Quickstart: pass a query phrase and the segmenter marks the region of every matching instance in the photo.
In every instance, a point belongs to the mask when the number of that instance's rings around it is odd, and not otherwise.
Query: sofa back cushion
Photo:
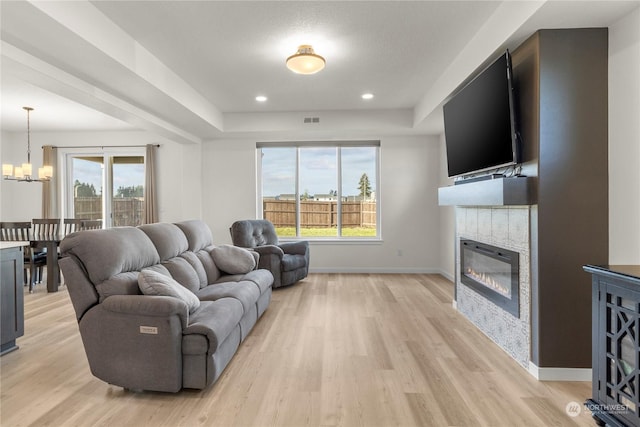
[[[278,245],[279,241],[273,225],[269,220],[241,220],[233,223],[230,230],[232,240],[234,245],[246,248],[252,248],[267,245]]]
[[[208,248],[213,245],[213,239],[211,231],[207,224],[200,220],[189,220],[174,224],[181,229],[188,241],[188,251],[196,252]]]
[[[184,258],[180,256],[177,256],[161,263],[169,272],[172,278],[190,291],[195,292],[200,289],[200,281],[197,273],[193,266]]]
[[[104,230],[88,230],[68,235],[61,242],[60,248],[62,256],[72,256],[79,260],[92,283],[96,285],[118,274],[134,271],[138,271],[145,267],[160,263],[160,257],[153,243],[143,231],[134,227],[118,227]]]
[[[169,223],[154,223],[139,226],[138,228],[144,232],[148,236],[155,246],[162,262],[175,257],[188,250],[189,244],[185,235],[176,225]]]
[[[221,277],[222,273],[213,260],[210,254],[210,250],[203,249],[195,253],[196,256],[201,263],[206,273],[206,280],[207,284],[215,283]],[[207,286],[205,284],[200,287]]]
[[[164,223],[149,224],[138,227],[118,227],[105,230],[92,230],[69,234],[61,243],[61,255],[74,257],[95,288],[100,302],[111,295],[140,294],[137,277],[137,273],[146,267],[172,278],[190,291],[195,292],[220,278],[221,272],[216,266],[209,252],[213,248],[211,231],[204,221],[192,220],[176,224]]]

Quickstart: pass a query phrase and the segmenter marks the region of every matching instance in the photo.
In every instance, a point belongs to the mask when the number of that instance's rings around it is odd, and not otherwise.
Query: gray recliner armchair
[[[241,220],[233,223],[230,230],[232,241],[235,246],[252,249],[260,254],[258,268],[270,270],[274,277],[273,288],[294,284],[307,276],[309,267],[309,245],[307,241],[286,242],[280,243],[273,224],[267,220]]]

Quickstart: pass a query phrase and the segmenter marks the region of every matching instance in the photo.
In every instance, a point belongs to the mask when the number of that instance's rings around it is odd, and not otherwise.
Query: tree
[[[116,192],[116,197],[122,197],[120,198],[129,197],[143,197],[144,193],[142,184],[137,186],[119,187]]]
[[[75,180],[74,185],[75,193],[75,197],[97,197],[97,193],[93,184],[83,183],[79,182],[79,180]]]
[[[372,192],[371,187],[369,180],[369,179],[366,173],[363,173],[361,177],[358,186],[359,191],[360,189],[360,193],[359,195],[365,198],[369,198],[370,197]]]

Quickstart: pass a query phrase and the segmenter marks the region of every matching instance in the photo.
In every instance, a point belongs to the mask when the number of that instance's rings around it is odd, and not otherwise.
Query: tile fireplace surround
[[[460,239],[465,238],[500,247],[519,253],[519,278],[520,282],[519,297],[519,317],[515,317],[465,285],[460,281],[460,268],[456,268],[456,309],[525,368],[529,367],[531,350],[530,305],[531,286],[530,247],[530,206],[519,206],[517,207],[456,207],[456,247],[459,247]],[[460,253],[456,250],[456,265],[460,266]]]

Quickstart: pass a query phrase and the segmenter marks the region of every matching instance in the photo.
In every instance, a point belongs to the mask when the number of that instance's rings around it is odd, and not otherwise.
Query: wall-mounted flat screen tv
[[[500,168],[520,163],[516,123],[510,53],[507,51],[476,76],[450,99],[446,103],[443,108],[448,171],[449,177],[456,177],[483,172],[487,173]]]

